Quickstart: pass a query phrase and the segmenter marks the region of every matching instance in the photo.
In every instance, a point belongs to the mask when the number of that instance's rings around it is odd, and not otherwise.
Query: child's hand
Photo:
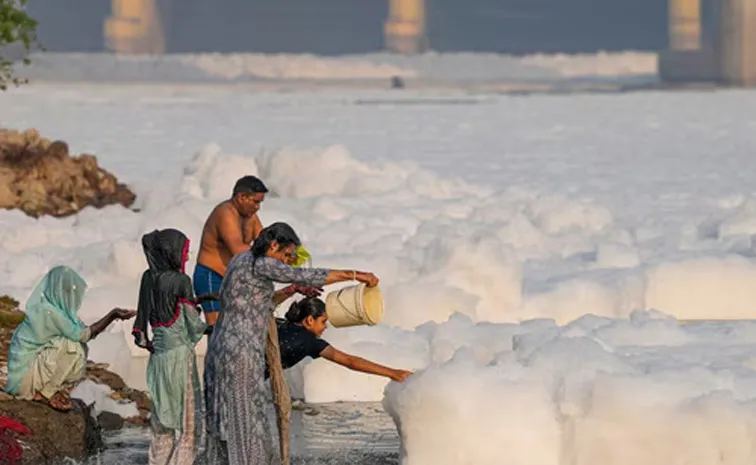
[[[321,287],[293,285],[293,291],[301,294],[309,298],[319,297],[322,294],[323,290]]]

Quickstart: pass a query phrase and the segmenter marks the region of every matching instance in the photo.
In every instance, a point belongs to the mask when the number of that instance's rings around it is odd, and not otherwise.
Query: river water
[[[399,439],[393,422],[379,403],[334,403],[330,404],[307,405],[295,408],[291,418],[293,464],[334,465],[397,465],[399,461]],[[97,456],[89,459],[85,465],[147,465],[147,453],[149,438],[147,427],[130,427],[116,432],[109,432],[105,434],[106,449]]]

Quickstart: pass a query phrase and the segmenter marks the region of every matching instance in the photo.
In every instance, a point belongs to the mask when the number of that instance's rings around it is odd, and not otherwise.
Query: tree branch
[[[29,64],[28,54],[37,42],[36,30],[38,22],[27,14],[25,7],[28,0],[0,0],[0,90],[7,90],[9,85],[20,85],[28,81],[18,77],[14,74],[14,66],[18,65],[18,60],[12,60],[2,55],[2,50],[14,45],[18,45],[22,47],[24,54],[21,63],[25,65]]]

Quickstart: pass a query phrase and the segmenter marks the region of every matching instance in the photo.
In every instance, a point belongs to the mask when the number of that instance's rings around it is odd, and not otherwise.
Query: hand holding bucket
[[[378,324],[382,319],[384,311],[384,301],[378,283],[378,278],[371,273],[360,273],[359,279],[361,283],[329,293],[326,299],[326,312],[328,319],[334,327],[345,327],[361,325],[367,325],[372,326]],[[358,273],[354,272],[355,280]]]
[[[353,280],[359,281],[366,284],[368,288],[369,287],[375,287],[379,284],[379,278],[372,273],[362,272],[356,272],[355,270]]]

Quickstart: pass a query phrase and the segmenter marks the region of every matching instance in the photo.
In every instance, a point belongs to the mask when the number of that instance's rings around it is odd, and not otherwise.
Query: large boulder
[[[0,209],[19,209],[33,217],[48,215],[59,217],[69,216],[88,206],[99,208],[114,204],[119,204],[127,208],[134,203],[136,196],[126,185],[119,183],[115,176],[99,167],[95,156],[90,155],[70,156],[67,143],[60,141],[51,141],[41,137],[35,129],[23,131],[0,129]]]
[[[92,414],[92,406],[87,407],[80,401],[74,400],[74,409],[66,413],[59,412],[40,403],[6,398],[0,401],[0,416],[8,417],[19,422],[32,432],[28,435],[18,435],[15,440],[23,446],[22,465],[50,465],[60,463],[63,458],[80,460],[102,449],[101,430]]]

